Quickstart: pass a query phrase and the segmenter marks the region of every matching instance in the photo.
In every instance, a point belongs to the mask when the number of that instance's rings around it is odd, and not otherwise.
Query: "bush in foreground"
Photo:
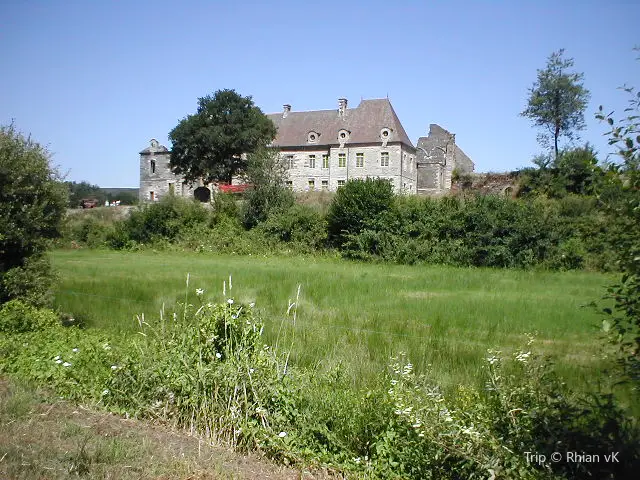
[[[509,354],[490,352],[485,362],[485,389],[462,387],[452,396],[445,396],[429,378],[429,373],[418,375],[403,354],[396,357],[377,383],[365,391],[355,391],[341,367],[304,369],[293,366],[287,351],[263,344],[262,323],[252,305],[239,304],[229,297],[223,304],[208,303],[202,290],[197,290],[195,301],[185,297],[185,304],[176,312],[152,322],[140,316],[140,334],[133,339],[116,341],[94,331],[56,325],[0,335],[0,371],[53,387],[59,395],[85,402],[94,402],[116,412],[171,423],[244,450],[259,450],[280,461],[320,464],[366,478],[423,479],[493,478],[497,479],[634,478],[639,459],[637,426],[627,419],[610,395],[583,401],[572,394],[542,359],[536,358],[530,341],[522,350]],[[526,456],[528,451],[549,457],[553,451],[573,451],[602,456],[617,452],[618,462],[537,462]]]
[[[13,298],[21,297],[34,304],[46,304],[49,299],[49,289],[52,277],[48,262],[44,255],[51,239],[59,237],[61,233],[61,223],[66,210],[67,198],[66,189],[55,169],[51,167],[47,150],[32,140],[15,131],[14,126],[0,127],[0,303]]]

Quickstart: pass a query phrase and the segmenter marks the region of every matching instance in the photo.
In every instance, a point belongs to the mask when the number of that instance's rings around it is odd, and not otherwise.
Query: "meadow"
[[[55,306],[92,327],[126,335],[135,335],[140,315],[152,326],[163,316],[168,319],[181,301],[195,304],[224,301],[225,296],[246,303],[255,302],[265,321],[265,341],[290,350],[293,363],[324,370],[339,364],[358,387],[378,379],[392,356],[404,351],[420,373],[426,373],[443,387],[476,383],[489,348],[509,354],[527,343],[526,333],[536,334],[536,351],[550,355],[567,382],[580,389],[602,367],[598,329],[601,317],[589,303],[600,299],[615,276],[583,271],[559,272],[356,263],[328,257],[292,257],[217,255],[186,252],[121,252],[101,250],[59,250],[51,253],[52,263],[59,273]],[[195,289],[205,290],[199,297]]]

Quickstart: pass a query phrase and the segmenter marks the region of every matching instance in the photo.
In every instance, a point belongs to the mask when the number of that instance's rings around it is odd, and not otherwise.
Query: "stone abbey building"
[[[287,184],[295,191],[324,190],[334,191],[351,179],[382,178],[389,180],[397,193],[416,194],[442,194],[450,190],[453,169],[466,173],[473,171],[473,163],[455,143],[455,135],[435,124],[431,124],[428,136],[419,138],[416,148],[412,144],[388,99],[362,100],[356,108],[348,108],[347,99],[340,98],[337,109],[299,112],[293,111],[291,105],[285,105],[281,113],[267,115],[277,127],[277,135],[272,144],[280,150],[288,171]],[[155,201],[169,194],[186,197],[194,197],[204,201],[210,199],[213,185],[185,184],[182,178],[172,173],[169,167],[170,151],[154,139],[140,154],[140,202]]]

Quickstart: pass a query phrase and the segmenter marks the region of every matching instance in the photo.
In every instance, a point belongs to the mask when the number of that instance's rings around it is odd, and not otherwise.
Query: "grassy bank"
[[[430,363],[435,382],[446,386],[475,382],[488,347],[510,352],[524,344],[526,332],[537,332],[538,349],[553,356],[569,382],[578,386],[599,367],[596,327],[600,319],[593,309],[583,306],[603,296],[604,286],[613,279],[605,275],[582,272],[551,272],[362,264],[329,259],[221,256],[188,253],[120,252],[88,250],[55,251],[51,258],[61,277],[56,293],[56,303],[62,310],[71,312],[91,326],[121,332],[134,332],[138,324],[135,315],[144,313],[147,321],[153,324],[164,304],[167,312],[188,293],[190,301],[196,301],[195,288],[204,288],[203,301],[223,301],[223,282],[227,283],[227,295],[246,302],[255,302],[265,317],[267,341],[274,343],[278,340],[292,350],[293,361],[301,365],[334,365],[341,362],[357,384],[373,378],[383,371],[391,355],[404,351],[420,372]],[[289,305],[295,301],[299,284],[300,290],[296,319],[286,313]],[[190,277],[189,290],[185,289],[187,273]],[[229,291],[229,274],[234,288]]]

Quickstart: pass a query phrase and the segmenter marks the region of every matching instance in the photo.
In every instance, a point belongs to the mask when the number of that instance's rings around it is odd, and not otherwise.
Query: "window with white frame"
[[[316,156],[317,155],[309,155],[308,160],[309,168],[315,168]]]
[[[285,165],[286,165],[288,169],[290,169],[294,168],[295,164],[293,155],[287,155],[285,158]]]
[[[322,180],[321,182],[322,190],[328,190],[329,183],[328,180]]]
[[[314,190],[315,188],[315,180],[313,179],[309,179],[308,182],[308,186],[309,190]]]
[[[346,168],[346,154],[344,153],[340,153],[338,156],[338,167],[344,168],[345,166]]]
[[[337,183],[338,188],[343,187],[345,184],[345,180],[338,180]]]
[[[364,153],[356,153],[356,167],[364,167]]]
[[[324,169],[328,169],[329,167],[329,154],[323,154],[322,157],[322,168]]]
[[[383,167],[388,167],[389,165],[389,152],[381,152],[381,156],[380,165]]]

